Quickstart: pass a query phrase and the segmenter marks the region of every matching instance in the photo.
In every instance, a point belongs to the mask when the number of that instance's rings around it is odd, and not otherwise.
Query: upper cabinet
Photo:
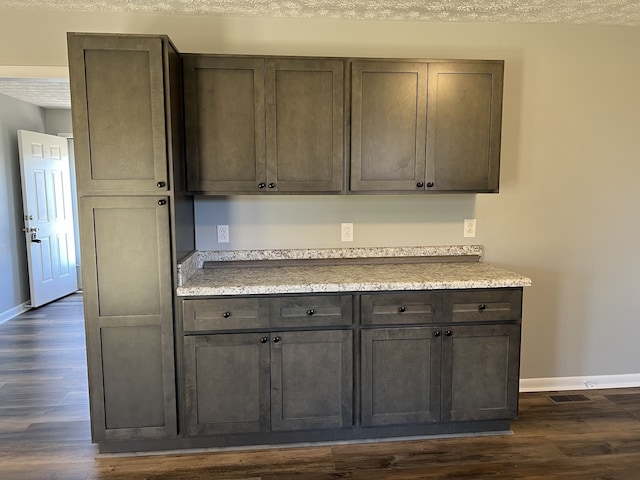
[[[446,192],[498,192],[499,181],[503,67],[503,61],[466,61],[418,62],[353,60],[351,70],[352,104],[351,119],[351,165],[350,190],[356,192]]]
[[[183,64],[184,78],[186,144],[188,190],[194,193],[216,194],[291,193],[341,193],[344,188],[344,96],[344,61],[337,59],[232,57],[200,55],[185,55]]]
[[[70,77],[73,99],[74,134],[76,155],[87,160],[77,164],[77,181],[79,194],[123,193],[144,194],[161,194],[169,189],[169,173],[167,155],[166,111],[164,78],[165,72],[164,57],[165,39],[158,37],[132,36],[69,35],[69,60],[72,70]]]

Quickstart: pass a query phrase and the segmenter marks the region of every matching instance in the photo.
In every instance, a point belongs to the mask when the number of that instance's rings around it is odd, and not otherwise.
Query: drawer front
[[[444,322],[460,322],[491,321],[505,321],[520,320],[522,311],[522,290],[496,289],[498,290],[485,290],[443,293]]]
[[[329,296],[276,297],[271,299],[270,327],[308,327],[331,326],[344,326],[353,324],[352,303],[351,295],[333,295]]]
[[[263,329],[268,327],[268,299],[258,298],[231,298],[227,299],[189,299],[183,301],[183,327],[185,332],[193,332],[227,330],[246,329]]]
[[[435,323],[441,321],[441,295],[437,293],[385,293],[383,294],[366,294],[361,296],[361,316],[363,325],[388,324],[418,324]]]

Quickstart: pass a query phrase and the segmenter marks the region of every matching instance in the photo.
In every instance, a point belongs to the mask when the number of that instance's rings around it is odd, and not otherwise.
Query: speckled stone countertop
[[[208,296],[331,292],[425,290],[484,288],[522,287],[531,285],[531,280],[525,276],[481,262],[455,262],[433,263],[341,265],[338,258],[335,265],[314,265],[234,268],[229,266],[222,269],[197,269],[184,284],[177,289],[177,296]]]

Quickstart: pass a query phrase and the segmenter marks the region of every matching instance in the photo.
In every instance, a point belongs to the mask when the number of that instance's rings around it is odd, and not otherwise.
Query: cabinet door
[[[441,341],[438,328],[422,327],[410,328],[379,328],[361,331],[361,352],[362,426],[413,424],[428,422],[436,422],[440,420],[440,387]]]
[[[259,58],[235,58],[200,55],[186,55],[183,61],[185,101],[185,124],[188,191],[197,192],[222,193],[254,193],[266,188],[264,70],[264,60]]]
[[[344,167],[344,62],[340,60],[306,59],[274,59],[267,61],[266,72],[267,120],[266,124],[267,138],[268,191],[291,192],[341,192],[343,185]]]
[[[516,418],[517,410],[519,379],[520,325],[503,325],[453,326],[449,329],[443,328],[443,358],[442,391],[443,421],[455,421],[506,419]]]
[[[185,350],[185,397],[186,427],[188,435],[198,435],[228,433],[258,432],[269,430],[269,337],[256,333],[187,336],[184,340]]]
[[[325,331],[271,333],[271,422],[272,430],[295,430],[350,427],[353,423],[353,347],[352,332],[345,330]]]
[[[427,93],[427,63],[353,61],[352,69],[351,179],[349,188],[353,191],[402,191],[424,190]]]
[[[76,156],[84,160],[77,162],[77,181],[79,194],[103,192],[126,194],[160,193],[167,190],[168,184],[163,57],[164,39],[160,37],[132,37],[70,34],[68,39],[70,75]]]
[[[497,192],[499,185],[500,147],[501,129],[503,77],[503,61],[469,63],[430,63],[429,68],[427,126],[427,180],[430,190],[468,191],[477,192]]]
[[[176,434],[176,417],[171,268],[169,237],[169,206],[166,197],[80,197],[81,232],[83,244],[83,281],[93,441],[167,437]]]

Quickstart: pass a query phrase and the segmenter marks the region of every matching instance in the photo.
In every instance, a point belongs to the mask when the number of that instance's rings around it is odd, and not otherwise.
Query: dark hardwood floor
[[[521,394],[520,418],[513,423],[513,435],[435,439],[362,444],[215,452],[185,452],[155,455],[125,456],[100,455],[90,441],[81,294],[75,294],[50,305],[26,313],[0,325],[0,480],[152,479],[321,480],[337,479],[370,480],[410,480],[440,478],[457,479],[629,479],[640,479],[640,388]],[[569,398],[550,399],[550,395],[564,395]]]

